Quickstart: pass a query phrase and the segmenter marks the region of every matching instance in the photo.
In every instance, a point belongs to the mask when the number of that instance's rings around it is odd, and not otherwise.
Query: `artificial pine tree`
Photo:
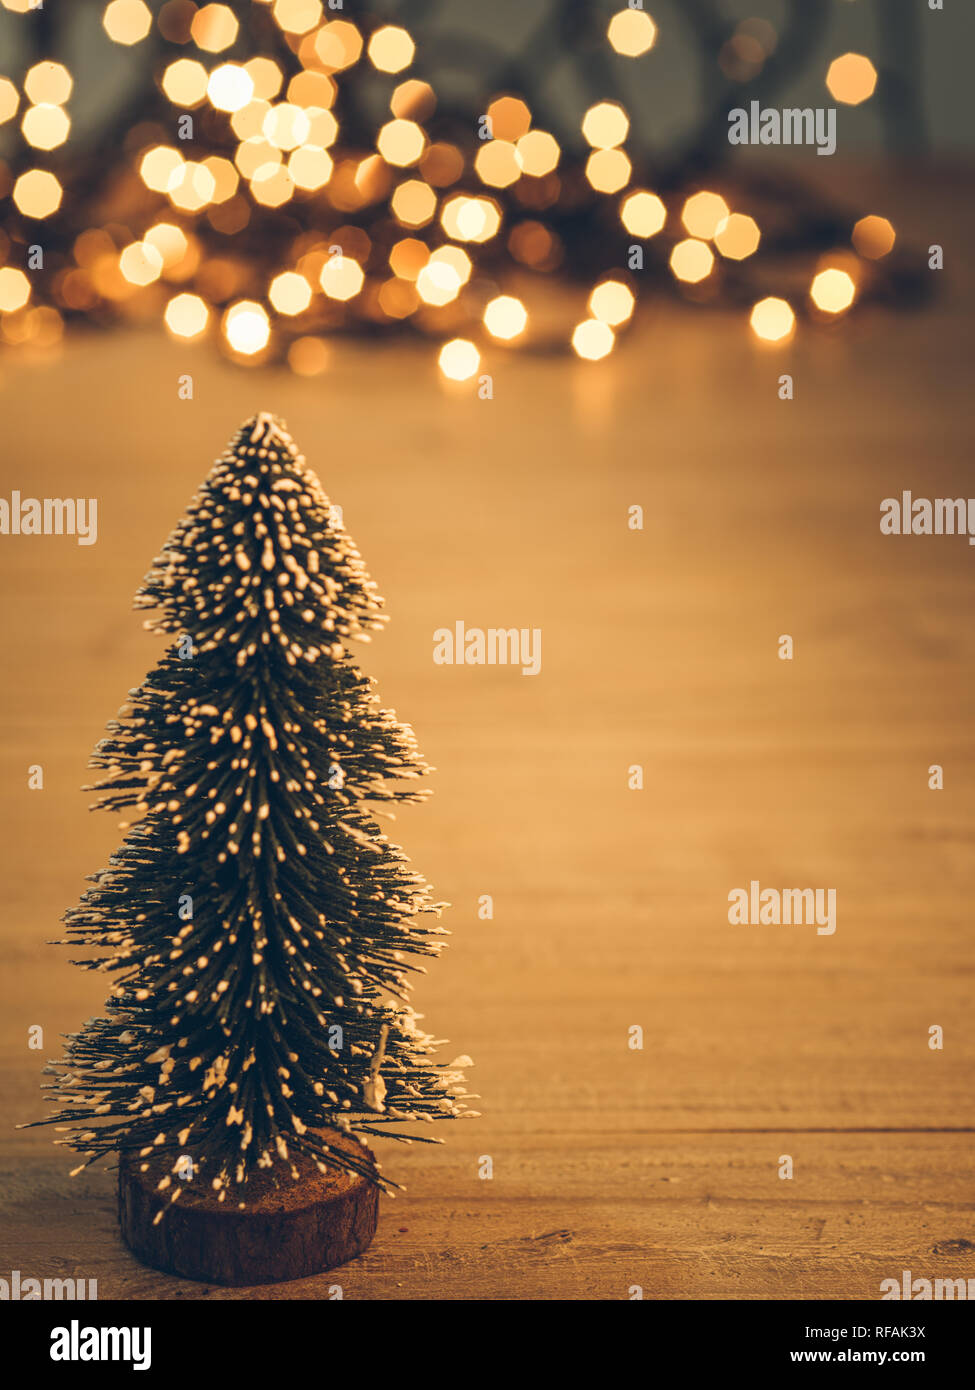
[[[93,754],[99,807],[135,809],[124,843],[66,919],[69,944],[111,948],[109,957],[77,962],[117,976],[105,1014],[71,1036],[50,1088],[62,1109],[45,1122],[67,1122],[67,1143],[92,1162],[110,1152],[158,1178],[158,1221],[191,1187],[246,1212],[249,1192],[339,1170],[389,1189],[359,1135],[399,1137],[403,1123],[468,1115],[460,1059],[446,1066],[433,1061],[436,1040],[419,1029],[407,1000],[411,973],[442,948],[439,908],[405,856],[379,829],[369,803],[415,802],[428,794],[412,785],[428,771],[409,728],[380,706],[346,646],[382,626],[381,602],[356,549],[281,422],[264,413],[246,422],[212,470],[138,592],[136,606],[156,610],[145,626],[174,640],[162,660],[124,705]]]

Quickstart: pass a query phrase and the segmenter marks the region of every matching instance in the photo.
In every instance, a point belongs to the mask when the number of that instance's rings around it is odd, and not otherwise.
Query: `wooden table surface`
[[[325,1298],[334,1284],[359,1299],[624,1299],[639,1285],[647,1298],[878,1298],[884,1277],[975,1277],[973,1030],[975,552],[960,538],[880,536],[879,501],[890,495],[972,495],[968,433],[973,286],[961,266],[975,230],[970,193],[918,191],[916,182],[881,205],[917,243],[944,242],[948,261],[934,311],[901,315],[870,308],[832,332],[804,330],[784,352],[760,350],[737,316],[652,301],[623,347],[603,364],[493,352],[494,401],[441,386],[429,349],[336,343],[329,372],[315,380],[224,364],[207,347],[181,348],[146,330],[74,339],[55,364],[0,363],[4,494],[99,497],[99,541],[2,537],[0,779],[3,875],[0,1178],[0,1272],[97,1278],[100,1298]],[[227,1291],[169,1278],[139,1266],[117,1238],[111,1171],[73,1178],[49,1131],[12,1128],[41,1113],[40,1064],[103,1001],[105,978],[85,975],[44,942],[120,837],[111,816],[86,815],[86,759],[103,726],[159,650],[130,609],[131,595],[166,534],[238,422],[260,408],[282,414],[345,515],[393,619],[363,660],[438,770],[432,802],[402,814],[397,833],[451,909],[452,946],[416,994],[430,1029],[473,1056],[483,1118],[442,1127],[442,1147],[383,1145],[384,1164],[409,1190],[384,1204],[371,1251],[339,1272],[283,1286]],[[729,926],[727,893],[752,881],[837,889],[838,929]],[[455,623],[542,628],[542,671],[433,665],[433,631]],[[781,371],[795,374],[796,401],[777,400]],[[177,376],[194,374],[195,400],[177,400]],[[645,508],[643,532],[626,528],[631,504]],[[45,789],[28,791],[28,765],[40,763]],[[776,657],[782,633],[796,642],[793,662]],[[40,1024],[46,1051],[28,1050],[28,1028]],[[631,764],[644,766],[644,790],[627,789]],[[944,790],[927,788],[932,763],[944,765]],[[930,1026],[944,1028],[944,1050],[928,1048]],[[494,898],[493,921],[477,916],[483,894]],[[627,1047],[632,1025],[643,1028],[643,1050]]]

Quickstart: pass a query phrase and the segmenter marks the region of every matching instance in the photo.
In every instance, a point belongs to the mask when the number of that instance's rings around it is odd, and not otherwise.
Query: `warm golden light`
[[[296,186],[302,190],[315,191],[325,186],[331,177],[333,169],[333,161],[326,150],[318,146],[304,145],[295,150],[291,155],[288,162],[288,169]]]
[[[10,80],[4,77],[0,77],[0,125],[10,119],[17,111],[19,104],[19,95],[15,86]]]
[[[431,257],[419,272],[416,278],[416,291],[423,302],[435,307],[441,307],[455,300],[462,286],[462,280],[455,267],[441,259],[435,260]]]
[[[389,256],[389,265],[395,276],[410,281],[415,281],[428,260],[430,253],[425,244],[417,238],[402,238],[391,248]]]
[[[607,32],[608,39],[615,51],[623,56],[635,57],[644,54],[652,47],[656,37],[656,27],[651,17],[642,10],[626,8],[616,13],[610,20]]]
[[[17,312],[28,302],[31,292],[30,282],[26,274],[20,269],[7,266],[0,269],[0,311],[7,313]]]
[[[131,46],[143,40],[149,33],[152,22],[152,14],[144,0],[111,0],[104,13],[102,23],[107,34],[113,41],[122,45]]]
[[[187,255],[189,250],[189,242],[182,229],[171,223],[158,223],[146,231],[143,241],[158,253],[161,259],[161,267],[164,273],[179,265]]]
[[[119,257],[119,269],[126,280],[131,284],[143,287],[158,279],[163,269],[163,258],[159,250],[149,242],[142,241],[133,243],[123,249]]]
[[[626,138],[629,128],[629,119],[622,106],[614,102],[600,102],[589,108],[582,121],[582,133],[589,144],[596,149],[609,149],[620,145]]]
[[[393,115],[397,117],[422,121],[428,119],[434,112],[436,105],[435,93],[429,83],[415,79],[407,79],[396,87],[390,99],[390,109]]]
[[[611,352],[615,342],[615,337],[611,327],[605,322],[595,319],[588,319],[577,325],[573,332],[571,341],[573,349],[579,357],[591,361],[600,360]]]
[[[633,235],[643,238],[648,238],[659,233],[666,221],[666,209],[661,199],[654,193],[644,190],[640,190],[629,195],[623,200],[620,211],[621,219],[626,230]]]
[[[335,20],[327,23],[319,30],[314,39],[314,51],[323,66],[334,71],[343,69],[357,62],[362,52],[363,42],[361,34],[355,25],[343,20]]]
[[[627,285],[617,280],[607,280],[596,286],[590,296],[588,307],[592,317],[601,321],[613,328],[627,322],[632,315],[635,305],[635,297]]]
[[[140,164],[140,175],[146,187],[154,191],[166,193],[177,178],[183,165],[182,155],[174,148],[166,146],[156,146],[144,155]]]
[[[787,301],[776,297],[768,297],[755,304],[751,312],[750,321],[751,328],[758,338],[764,341],[775,343],[782,342],[791,337],[795,327],[795,315]]]
[[[216,189],[216,184],[213,174],[201,163],[187,160],[174,174],[166,191],[172,205],[183,211],[198,212],[211,201]]]
[[[202,161],[203,168],[211,174],[214,182],[214,188],[209,201],[215,204],[225,203],[237,192],[239,181],[237,170],[230,161],[220,156],[209,156]]]
[[[398,185],[392,196],[391,203],[392,212],[402,224],[413,227],[426,225],[435,216],[437,197],[429,185],[420,180],[412,179]]]
[[[22,133],[29,144],[35,148],[46,150],[57,148],[66,140],[70,130],[70,119],[62,107],[51,104],[40,104],[29,108],[24,115],[22,123]]]
[[[486,241],[496,234],[500,226],[500,211],[491,199],[459,195],[446,202],[441,214],[441,223],[447,235],[455,240],[477,242]]]
[[[321,23],[323,12],[322,0],[275,0],[272,12],[275,20],[284,32],[298,35],[307,33]]]
[[[241,142],[235,154],[234,161],[241,174],[248,179],[252,179],[267,166],[275,167],[283,161],[283,153],[262,136],[255,136]]]
[[[327,369],[329,358],[328,346],[320,337],[304,336],[295,340],[291,345],[288,352],[288,363],[294,373],[301,376],[312,376],[319,375]]]
[[[270,326],[267,314],[263,307],[255,301],[241,300],[230,307],[224,316],[223,323],[223,332],[230,346],[237,352],[243,355],[253,355],[261,351],[268,343],[270,336]]]
[[[857,105],[868,99],[874,92],[877,81],[877,72],[872,62],[866,56],[850,52],[836,59],[830,64],[826,79],[826,85],[835,100],[852,105]]]
[[[279,312],[285,315],[294,316],[307,309],[312,297],[312,287],[302,274],[295,272],[283,272],[274,278],[269,286],[268,298],[273,307]]]
[[[312,107],[327,110],[333,106],[337,93],[337,85],[334,79],[326,73],[311,71],[305,71],[294,76],[288,84],[287,95],[289,101],[296,105],[308,108]]]
[[[238,21],[232,9],[227,5],[219,3],[210,3],[200,8],[192,19],[190,32],[193,40],[199,49],[213,53],[221,52],[233,44],[237,38],[239,27]]]
[[[457,338],[446,342],[441,349],[438,360],[441,372],[448,378],[455,381],[469,380],[477,371],[480,364],[480,355],[475,345],[468,340]]]
[[[255,98],[236,111],[231,114],[230,124],[234,133],[242,142],[262,135],[264,121],[271,108],[271,103],[266,100]]]
[[[724,199],[715,193],[703,191],[693,195],[686,200],[682,213],[682,221],[688,233],[698,239],[709,240],[713,238],[718,228],[729,216],[729,209]]]
[[[255,85],[254,78],[248,69],[233,63],[225,63],[216,67],[209,76],[206,91],[212,105],[219,110],[232,113],[241,110],[255,98]]]
[[[486,113],[490,122],[490,133],[493,138],[511,142],[515,142],[529,131],[531,122],[531,113],[525,102],[519,98],[508,96],[503,96],[493,100],[488,106]]]
[[[703,280],[711,273],[714,263],[714,255],[704,241],[693,239],[685,239],[675,245],[670,256],[670,265],[676,279],[688,283],[697,283]]]
[[[486,305],[483,318],[486,329],[493,337],[505,341],[509,341],[524,333],[528,320],[527,310],[521,300],[513,296],[503,295],[493,299]]]
[[[24,88],[26,95],[31,102],[37,104],[49,103],[62,106],[70,97],[73,86],[73,80],[69,72],[62,64],[51,61],[43,61],[34,65],[27,71],[24,81]]]
[[[629,181],[632,170],[630,160],[624,152],[617,148],[595,150],[588,158],[585,171],[587,179],[596,191],[607,193],[619,192]]]
[[[855,297],[856,289],[855,282],[847,272],[836,268],[828,268],[818,273],[813,280],[810,293],[813,303],[822,311],[833,314],[841,313],[850,307]]]
[[[23,215],[37,219],[41,219],[51,215],[60,207],[62,196],[62,189],[57,177],[48,171],[32,170],[21,175],[15,182],[12,195],[15,204]]]
[[[522,173],[522,167],[517,156],[515,144],[504,140],[494,139],[482,144],[478,150],[475,159],[475,170],[483,183],[494,187],[503,188],[517,181]]]
[[[757,223],[749,216],[738,213],[732,213],[720,223],[714,234],[714,244],[724,258],[736,260],[745,259],[756,251],[760,242],[760,233]]]
[[[265,164],[260,167],[250,180],[250,191],[254,200],[264,206],[273,207],[280,207],[293,196],[295,185],[289,169],[282,164]]]
[[[423,130],[416,122],[395,118],[381,127],[377,137],[377,148],[384,159],[389,163],[397,167],[407,167],[417,162],[423,153],[427,141]]]
[[[852,236],[853,243],[859,254],[869,259],[880,259],[891,251],[895,243],[896,235],[893,226],[888,219],[873,214],[862,218],[854,225]]]
[[[341,254],[330,255],[323,267],[319,278],[322,291],[330,298],[344,302],[352,299],[361,291],[364,281],[364,272],[357,261]]]
[[[523,172],[534,177],[543,177],[554,171],[559,162],[561,152],[558,142],[550,133],[542,130],[531,130],[518,139],[515,146],[517,160]]]
[[[367,50],[369,59],[378,70],[387,73],[397,73],[408,67],[413,60],[415,48],[414,42],[406,30],[394,25],[385,25],[374,32],[370,39]]]
[[[177,295],[167,304],[163,319],[174,338],[198,338],[210,320],[210,311],[199,295]]]
[[[180,58],[169,64],[164,71],[161,81],[163,92],[172,103],[187,108],[193,107],[205,99],[208,89],[208,74],[202,63],[192,59]]]
[[[309,141],[311,130],[311,121],[305,110],[289,103],[279,103],[271,108],[265,117],[262,133],[273,145],[282,150],[289,151]]]
[[[265,100],[272,100],[281,89],[283,78],[282,70],[274,60],[261,56],[249,59],[243,66],[252,83],[254,97]],[[313,74],[303,74],[300,76],[317,76]]]

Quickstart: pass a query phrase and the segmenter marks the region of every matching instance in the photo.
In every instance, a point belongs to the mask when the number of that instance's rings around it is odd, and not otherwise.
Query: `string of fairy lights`
[[[414,330],[435,344],[440,372],[457,381],[475,378],[488,345],[534,350],[569,349],[585,361],[607,357],[632,320],[640,293],[665,284],[688,300],[739,305],[756,339],[781,345],[795,336],[799,320],[835,321],[871,295],[892,297],[905,282],[903,264],[894,272],[896,233],[890,219],[870,211],[846,221],[845,236],[816,251],[801,292],[770,293],[763,253],[784,239],[775,217],[711,187],[654,188],[633,163],[630,114],[615,97],[595,101],[581,113],[582,159],[536,122],[524,95],[499,90],[474,125],[439,115],[436,91],[416,70],[418,45],[403,25],[349,18],[322,0],[253,0],[245,6],[170,0],[153,10],[144,0],[99,2],[101,41],[152,56],[115,153],[73,151],[72,102],[76,80],[47,27],[20,77],[0,76],[0,336],[11,347],[49,348],[61,339],[66,322],[160,321],[180,342],[209,338],[238,363],[284,361],[299,376],[326,371],[335,334]],[[643,8],[626,6],[608,18],[600,39],[615,56],[636,61],[654,49],[658,26]],[[745,21],[721,48],[722,72],[745,82],[774,48],[776,35],[766,21]],[[823,78],[834,102],[856,105],[872,98],[878,73],[867,56],[848,52],[833,60]],[[352,98],[362,68],[388,84],[386,116],[369,132]],[[50,24],[37,0],[0,0],[27,25]],[[560,296],[569,308],[553,314],[552,275],[582,290]]]

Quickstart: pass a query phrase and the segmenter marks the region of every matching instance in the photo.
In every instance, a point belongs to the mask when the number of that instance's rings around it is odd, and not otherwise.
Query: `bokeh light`
[[[206,98],[208,90],[208,74],[202,63],[192,59],[180,58],[168,64],[162,76],[161,85],[166,96],[174,104],[184,108],[190,108],[202,102]]]
[[[206,91],[212,105],[218,110],[230,113],[239,111],[255,98],[255,83],[253,74],[245,67],[232,63],[225,63],[216,67],[209,76]]]
[[[211,307],[202,296],[194,293],[180,293],[168,301],[164,314],[164,320],[166,327],[172,335],[179,338],[188,339],[198,337],[210,323],[211,315]],[[208,289],[216,287],[216,278]],[[221,290],[220,299],[225,297]]]
[[[143,0],[111,0],[105,10],[102,21],[105,31],[114,42],[127,46],[133,45],[144,39],[149,33],[152,23],[152,13]]]
[[[356,260],[341,254],[329,255],[320,275],[320,286],[327,297],[344,302],[353,298],[361,291],[365,278],[362,268]]]
[[[241,300],[232,305],[225,313],[222,326],[224,334],[231,348],[241,355],[251,356],[260,352],[267,346],[270,336],[270,325],[267,313],[258,302],[250,300]]]
[[[596,150],[588,158],[585,171],[587,179],[596,191],[609,194],[619,192],[629,181],[632,170],[630,160],[624,152],[617,148]]]
[[[531,121],[531,112],[526,103],[520,98],[511,96],[502,96],[490,101],[486,113],[490,122],[490,129],[492,138],[515,142],[529,132]]]
[[[771,343],[782,343],[791,337],[795,328],[795,314],[786,300],[770,295],[755,304],[750,315],[750,326],[758,339]]]
[[[822,270],[814,277],[810,291],[810,296],[816,307],[826,313],[835,314],[842,313],[852,305],[856,292],[856,285],[850,274],[843,270],[834,267]]]
[[[589,144],[596,149],[609,149],[620,145],[626,138],[629,128],[629,119],[624,109],[618,103],[605,101],[594,105],[587,110],[582,122],[582,133]]]
[[[26,274],[18,268],[7,266],[0,269],[0,311],[10,313],[18,311],[28,302],[31,292],[30,282]]]
[[[62,105],[69,99],[73,88],[73,80],[68,70],[61,63],[45,60],[33,65],[26,73],[24,81],[24,92],[32,103]]]
[[[391,201],[391,209],[398,220],[405,225],[413,227],[423,226],[430,222],[435,213],[437,201],[435,193],[429,185],[420,180],[411,179],[399,184],[394,191]]]
[[[19,106],[20,98],[16,88],[10,80],[4,77],[0,77],[0,124],[12,118],[16,113]]]
[[[621,281],[610,279],[596,286],[590,295],[588,307],[592,317],[601,321],[614,328],[628,321],[633,313],[635,305],[635,297],[629,287]]]
[[[858,220],[853,229],[852,241],[859,254],[869,259],[879,259],[888,254],[893,249],[896,238],[895,229],[888,219],[875,215],[869,215]]]
[[[407,167],[417,162],[423,154],[426,142],[424,131],[416,122],[399,118],[395,118],[381,127],[377,137],[377,148],[384,159],[389,163],[398,167]]]
[[[559,162],[561,152],[558,142],[551,133],[541,130],[531,130],[516,140],[515,147],[517,160],[524,173],[534,177],[543,177],[554,171]]]
[[[501,220],[499,208],[491,199],[458,195],[445,203],[441,213],[441,223],[448,236],[455,240],[474,242],[485,242],[497,233]]]
[[[308,308],[312,297],[312,287],[304,276],[296,272],[283,272],[274,278],[269,288],[268,295],[269,301],[277,311],[283,314],[293,316],[301,313]]]
[[[481,144],[475,157],[475,170],[482,182],[491,186],[501,188],[509,186],[519,179],[523,171],[515,143],[496,139]]]
[[[723,257],[734,260],[742,260],[753,254],[760,244],[760,230],[754,219],[747,215],[733,212],[718,225],[713,238],[715,246]]]
[[[51,215],[60,207],[62,196],[62,187],[56,176],[48,171],[35,169],[25,172],[15,182],[12,194],[15,205],[26,216],[36,219],[42,219]]]
[[[143,287],[158,279],[163,269],[163,257],[159,250],[151,243],[144,241],[132,243],[123,249],[119,257],[119,269],[126,280],[131,284]]]
[[[370,39],[367,51],[369,59],[379,71],[387,73],[397,73],[408,67],[413,60],[415,48],[414,42],[406,30],[394,25],[385,25],[374,32]]]
[[[874,92],[877,81],[877,72],[872,62],[863,55],[850,52],[836,59],[830,64],[825,82],[834,99],[845,104],[858,105],[868,99]]]
[[[197,11],[192,20],[190,33],[197,47],[207,52],[214,53],[221,52],[232,45],[237,38],[239,27],[237,17],[228,5],[220,3],[210,3],[205,5]]]
[[[607,36],[613,49],[622,56],[637,57],[647,52],[653,46],[656,36],[656,27],[651,17],[640,9],[626,8],[613,15],[608,25]]]
[[[645,189],[630,194],[623,200],[620,211],[621,219],[626,230],[632,234],[641,238],[648,238],[657,234],[665,224],[667,214],[664,202],[655,194]]]
[[[714,263],[714,257],[710,248],[704,241],[688,238],[677,243],[672,249],[669,264],[676,278],[684,283],[697,283],[703,280],[711,273]]]
[[[591,361],[599,360],[607,356],[613,349],[615,338],[612,328],[606,323],[597,319],[588,319],[577,325],[572,333],[571,344],[573,349],[579,357]]]
[[[57,148],[67,139],[70,129],[70,119],[62,107],[51,104],[40,104],[31,107],[25,112],[22,122],[22,133],[29,144],[35,148],[46,150]]]
[[[522,301],[515,296],[503,295],[494,298],[486,305],[483,316],[485,327],[492,337],[504,341],[510,341],[520,336],[525,330],[528,320],[527,311]]]
[[[438,360],[441,372],[448,378],[458,382],[467,380],[474,376],[480,364],[480,355],[475,345],[467,339],[455,338],[445,343],[441,349]]]
[[[729,207],[721,196],[712,192],[702,191],[694,194],[686,200],[682,212],[682,219],[684,226],[691,237],[706,240],[713,239],[718,228],[729,216]]]
[[[321,23],[323,15],[323,7],[322,0],[274,0],[272,13],[275,20],[284,32],[299,35],[307,33]]]

